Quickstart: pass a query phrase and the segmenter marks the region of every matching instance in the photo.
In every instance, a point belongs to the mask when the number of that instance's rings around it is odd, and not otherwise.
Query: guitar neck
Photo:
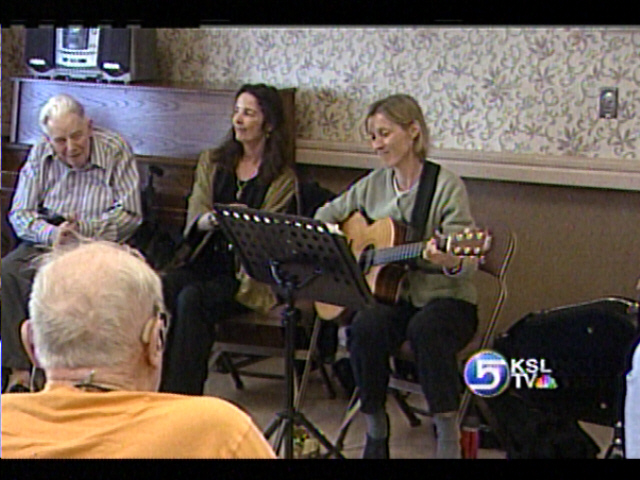
[[[370,266],[383,265],[389,263],[406,261],[416,258],[421,257],[428,241],[421,241],[397,246],[380,248],[366,252],[365,263]],[[436,237],[437,243],[437,248],[442,251],[449,251],[453,249],[451,244],[453,236]],[[486,244],[481,247],[474,243],[474,249],[467,248],[456,252],[455,255],[478,255],[482,252],[486,252],[488,248]],[[475,242],[479,241],[485,244],[487,238],[482,235],[481,240],[471,240]]]
[[[381,265],[389,263],[405,261],[420,257],[426,245],[425,241],[405,244],[399,246],[389,247],[373,250],[367,253],[369,256],[367,263],[372,266]]]

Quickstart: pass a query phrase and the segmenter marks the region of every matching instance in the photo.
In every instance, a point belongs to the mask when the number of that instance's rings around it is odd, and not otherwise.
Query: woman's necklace
[[[250,181],[258,175],[260,163],[250,162],[245,161],[240,163],[236,170],[236,200],[240,200],[245,188]],[[239,178],[241,177],[240,172],[242,172],[242,176],[244,179]]]
[[[393,182],[393,186],[396,196],[398,197],[406,194],[412,190],[417,186],[418,182],[413,182],[413,183],[408,189],[404,190],[401,189],[396,175],[394,173],[392,184]]]
[[[245,188],[249,181],[250,180],[240,180],[237,176],[236,178],[236,188],[237,186],[236,195],[236,200],[238,200],[239,201]]]

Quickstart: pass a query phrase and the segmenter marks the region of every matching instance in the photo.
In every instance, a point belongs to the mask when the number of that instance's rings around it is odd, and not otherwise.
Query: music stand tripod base
[[[287,306],[282,315],[282,322],[285,329],[285,356],[286,402],[284,410],[278,413],[264,432],[268,439],[281,424],[284,428],[285,458],[293,458],[294,425],[303,426],[330,454],[340,458],[344,458],[340,451],[294,405],[294,363],[296,330],[301,314],[295,306],[295,299],[306,299],[358,309],[375,303],[374,298],[343,236],[329,231],[324,223],[300,216],[266,212],[241,206],[215,204],[214,209],[219,225],[234,249],[247,273],[256,280],[271,285],[278,295],[285,300]],[[275,449],[279,453],[282,438],[278,438]]]

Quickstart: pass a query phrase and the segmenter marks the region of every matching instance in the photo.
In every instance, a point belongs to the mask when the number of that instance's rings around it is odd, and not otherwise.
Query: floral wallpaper
[[[358,142],[364,140],[362,121],[368,104],[396,91],[413,95],[423,107],[435,148],[628,159],[637,159],[640,137],[640,27],[410,27],[207,27],[198,29],[158,29],[158,45],[160,69],[163,80],[198,83],[233,89],[246,82],[265,82],[280,87],[297,87],[296,107],[298,139]],[[3,134],[8,131],[10,97],[7,93],[7,76],[22,74],[23,28],[2,29],[2,100]],[[617,119],[598,118],[598,98],[602,87],[617,87],[620,98]]]

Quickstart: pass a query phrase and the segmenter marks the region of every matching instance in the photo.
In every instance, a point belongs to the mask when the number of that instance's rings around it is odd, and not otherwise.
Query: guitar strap
[[[440,167],[441,166],[426,159],[422,170],[417,193],[411,217],[410,224],[405,242],[414,242],[422,240],[423,235],[434,194]]]

